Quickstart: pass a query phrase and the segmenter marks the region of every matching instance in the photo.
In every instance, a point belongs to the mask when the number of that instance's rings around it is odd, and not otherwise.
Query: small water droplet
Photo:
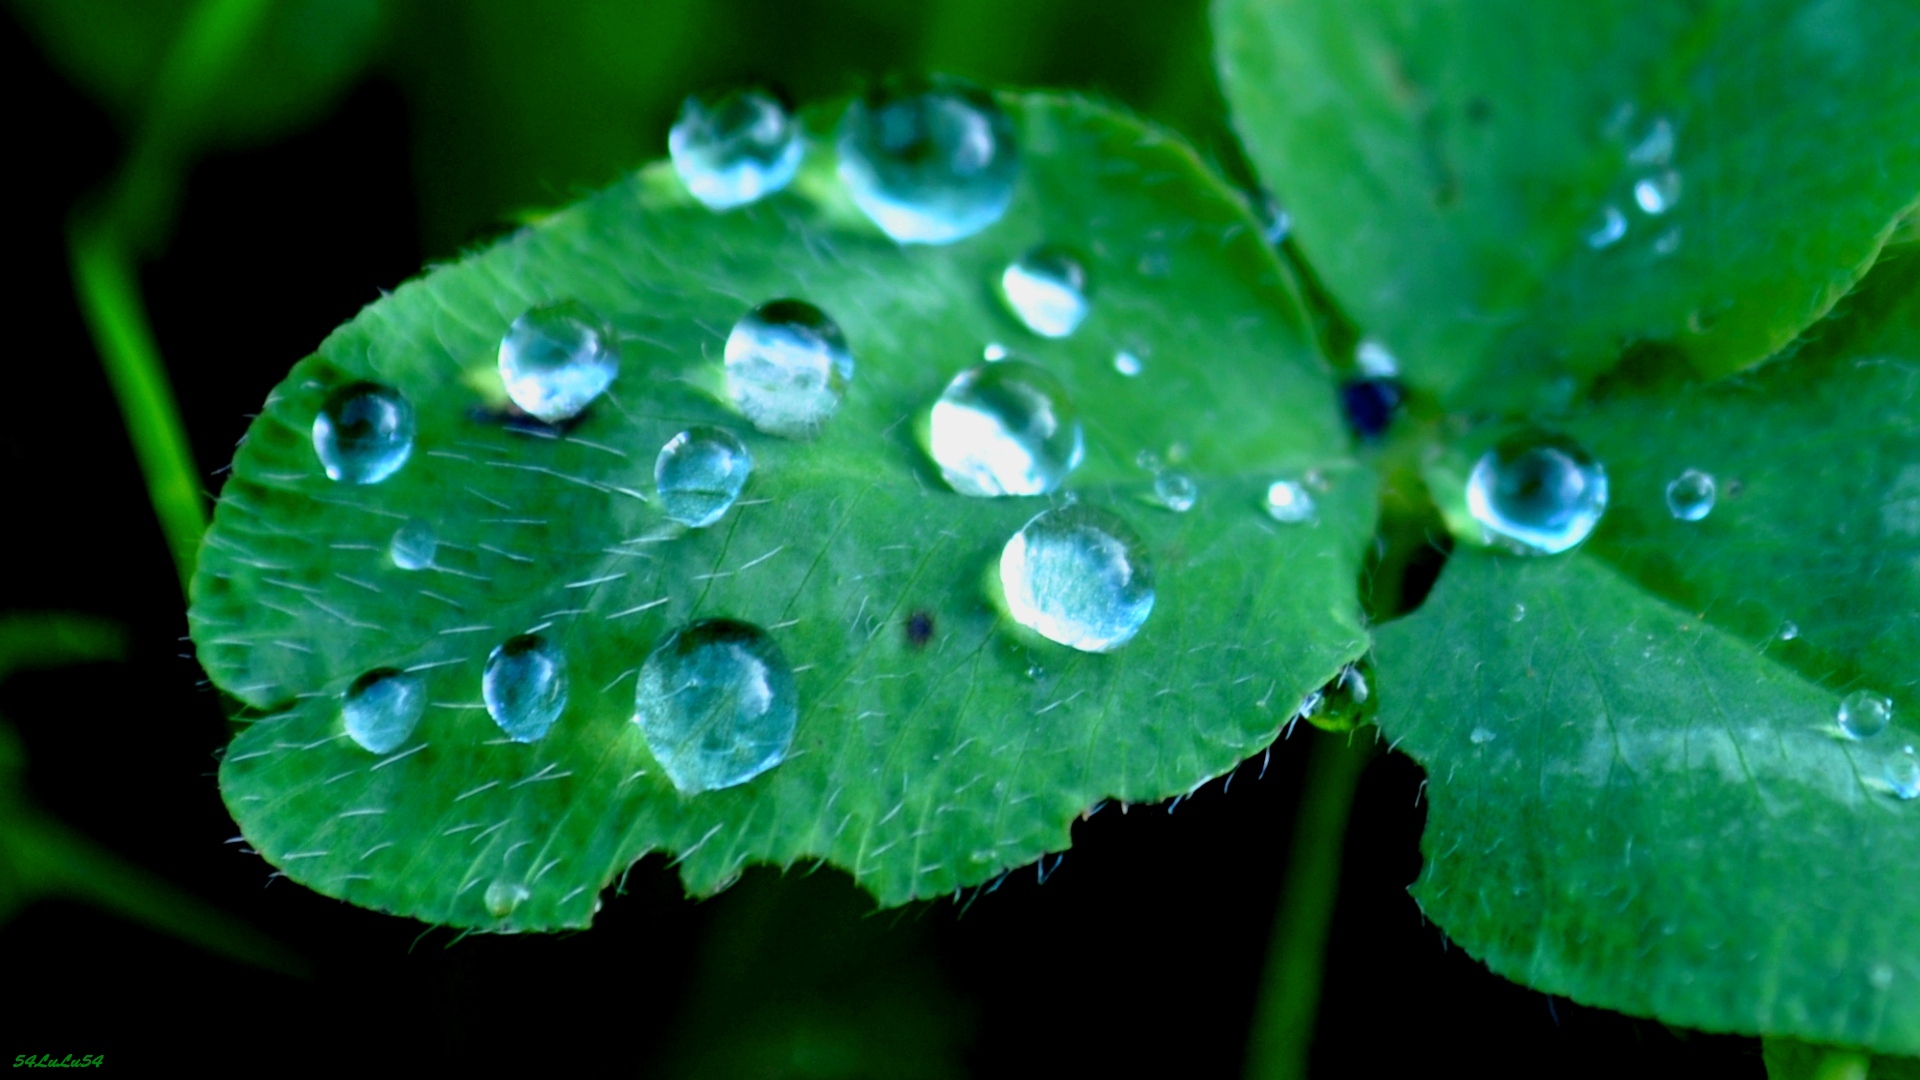
[[[522,410],[546,423],[557,423],[578,415],[611,384],[618,372],[618,361],[607,340],[607,332],[595,314],[575,301],[563,301],[531,308],[514,321],[498,348],[498,368],[510,399]]]
[[[341,716],[347,735],[365,750],[378,754],[388,753],[400,747],[415,730],[427,705],[426,687],[419,677],[389,667],[366,672],[352,682],[342,701]]]
[[[1354,360],[1363,375],[1371,379],[1386,379],[1398,377],[1399,373],[1397,358],[1377,339],[1369,337],[1360,340],[1354,350]]]
[[[839,176],[855,203],[887,234],[900,243],[945,244],[970,236],[999,220],[1010,203],[1020,168],[1014,125],[987,91],[945,80],[925,90],[856,99],[844,114],[838,131]]]
[[[1010,355],[1009,351],[1003,344],[996,342],[990,342],[983,348],[983,359],[989,362],[995,362],[1006,359]]]
[[[1479,458],[1467,484],[1467,507],[1486,533],[1484,539],[1523,554],[1557,554],[1583,541],[1600,519],[1607,505],[1608,491],[1605,469],[1574,441],[1560,436],[1528,431],[1508,438]]]
[[[1482,745],[1492,742],[1497,738],[1497,734],[1489,728],[1482,726],[1477,726],[1471,730],[1469,737],[1471,742],[1475,745]]]
[[[1000,294],[1010,310],[1034,333],[1050,338],[1063,338],[1073,333],[1091,310],[1087,295],[1087,274],[1081,263],[1063,250],[1048,245],[1031,250],[1005,268],[999,279]]]
[[[1920,759],[1913,746],[1909,745],[1889,755],[1883,767],[1883,777],[1892,793],[1897,797],[1904,800],[1920,799]]]
[[[1155,495],[1163,505],[1177,513],[1184,513],[1194,506],[1197,496],[1197,488],[1193,480],[1184,473],[1168,470],[1160,473],[1156,476],[1154,484]]]
[[[1160,471],[1163,465],[1160,455],[1150,448],[1143,448],[1136,453],[1135,461],[1137,467],[1146,471],[1156,473]]]
[[[530,897],[530,890],[523,884],[502,879],[490,883],[484,894],[484,903],[489,913],[496,918],[506,918],[523,902]]]
[[[692,195],[712,210],[720,211],[747,204],[785,188],[796,174],[804,153],[802,127],[778,100],[763,91],[748,89],[729,92],[713,98],[687,97],[668,136],[669,151],[675,170]]]
[[[719,520],[734,503],[748,479],[754,465],[748,448],[733,434],[717,427],[699,426],[678,433],[664,445],[656,460],[655,477],[661,508],[669,518],[693,528],[703,528]]]
[[[1511,622],[1518,623],[1524,620],[1527,614],[1527,609],[1525,603],[1515,603],[1512,607],[1509,617]]]
[[[1795,622],[1789,620],[1782,623],[1778,633],[1779,638],[1783,641],[1790,641],[1796,639],[1800,634],[1800,629]]]
[[[1010,615],[1018,623],[1056,642],[1084,652],[1110,652],[1128,643],[1144,625],[1153,608],[1155,597],[1152,568],[1144,543],[1128,525],[1113,514],[1079,502],[1048,510],[1033,517],[1008,541],[1001,555],[999,573]]]
[[[1660,235],[1654,242],[1653,249],[1656,254],[1662,256],[1672,255],[1677,250],[1681,241],[1681,229],[1677,226]]]
[[[1641,141],[1628,152],[1629,163],[1642,166],[1664,166],[1671,162],[1675,146],[1674,132],[1670,121],[1663,117],[1656,117]]]
[[[724,352],[727,387],[732,400],[758,430],[790,438],[810,438],[837,411],[854,371],[854,360],[838,325],[818,308],[801,300],[781,299],[760,305],[741,318],[730,332]]]
[[[400,569],[412,571],[427,569],[433,566],[438,547],[438,540],[426,523],[414,518],[402,525],[392,536],[389,547],[389,554],[392,561]]]
[[[1679,199],[1682,187],[1682,176],[1677,170],[1668,169],[1637,180],[1633,188],[1634,202],[1647,215],[1661,215],[1672,209]]]
[[[1626,215],[1617,207],[1611,204],[1603,206],[1585,232],[1585,241],[1590,248],[1598,250],[1612,246],[1624,237],[1628,230],[1628,221]]]
[[[482,677],[482,696],[488,712],[509,739],[529,744],[543,738],[564,710],[569,695],[564,657],[538,634],[523,634],[510,638],[492,651],[488,658]]]
[[[1139,376],[1144,371],[1144,365],[1141,359],[1134,353],[1126,350],[1120,350],[1115,353],[1113,360],[1114,369],[1120,374],[1130,378]]]
[[[1852,739],[1866,739],[1878,735],[1888,727],[1893,713],[1893,702],[1885,696],[1870,690],[1858,690],[1848,695],[1840,702],[1836,715],[1838,726],[1843,733]]]
[[[929,452],[948,483],[958,493],[977,496],[1036,495],[1054,491],[1083,458],[1083,431],[1064,389],[1048,372],[1024,361],[1008,360],[971,368],[952,379],[932,408],[929,420]]]
[[[1301,483],[1289,480],[1280,480],[1272,483],[1267,489],[1265,501],[1266,512],[1274,520],[1289,525],[1313,521],[1318,513],[1314,498]]]
[[[1269,245],[1279,246],[1290,236],[1293,222],[1290,214],[1272,193],[1262,192],[1260,198],[1254,201],[1252,208],[1255,218],[1259,222],[1263,237]]]
[[[638,675],[634,719],[656,760],[679,791],[689,795],[740,785],[780,763],[789,751],[798,721],[797,691],[793,671],[773,639],[757,627],[725,618],[696,621],[673,632],[648,655]]]
[[[327,396],[313,423],[312,442],[326,475],[336,481],[353,484],[375,484],[391,476],[410,458],[416,426],[412,406],[397,390],[376,383],[358,382],[338,388]]]
[[[1666,503],[1673,517],[1680,520],[1689,522],[1703,520],[1713,510],[1717,497],[1717,488],[1714,476],[1690,467],[1666,486]]]

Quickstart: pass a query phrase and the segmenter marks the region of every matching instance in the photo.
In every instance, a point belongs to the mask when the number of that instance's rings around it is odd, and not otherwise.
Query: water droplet
[[[1585,234],[1585,241],[1590,248],[1597,250],[1609,247],[1623,238],[1628,230],[1628,221],[1624,213],[1616,206],[1609,204],[1602,207],[1593,223],[1589,226]]]
[[[492,651],[488,658],[482,677],[482,695],[488,712],[510,740],[529,744],[543,738],[564,710],[569,696],[564,657],[540,635],[524,634],[510,638]]]
[[[999,220],[1010,203],[1020,167],[1013,124],[987,91],[945,80],[928,89],[854,101],[843,116],[838,132],[839,176],[855,203],[887,234],[900,243],[945,244],[970,236]]]
[[[1471,730],[1469,737],[1471,742],[1475,745],[1484,745],[1495,740],[1498,736],[1495,732],[1485,726],[1477,726]]]
[[[375,484],[389,477],[408,460],[413,446],[415,426],[413,409],[407,399],[394,389],[371,382],[357,382],[339,388],[329,394],[315,418],[312,431],[314,448],[327,476],[336,481],[353,484]]]
[[[1653,247],[1655,254],[1662,256],[1672,255],[1677,250],[1681,241],[1681,230],[1677,226],[1660,235],[1654,242]]]
[[[970,368],[954,378],[930,410],[929,451],[949,485],[958,493],[975,496],[1036,495],[1054,491],[1080,462],[1084,451],[1082,427],[1062,386],[1045,370],[1016,359]]]
[[[667,442],[658,455],[655,468],[656,485],[662,509],[669,518],[695,529],[716,523],[733,504],[746,483],[754,464],[746,446],[732,433],[715,427],[701,426],[680,432]]]
[[[990,342],[983,348],[983,359],[989,362],[995,362],[1006,359],[1010,354],[1008,349],[1002,344],[998,342]]]
[[[1159,454],[1150,448],[1143,448],[1136,453],[1135,460],[1137,467],[1150,472],[1159,472],[1162,467],[1162,460]]]
[[[797,692],[793,672],[774,640],[759,628],[725,618],[694,622],[671,633],[647,658],[639,671],[634,719],[654,756],[677,789],[687,795],[739,785],[780,763],[788,753],[798,721]]]
[[[762,304],[740,319],[730,332],[724,352],[728,390],[731,398],[758,430],[791,438],[811,437],[837,411],[854,371],[853,357],[837,324],[818,308],[801,300],[783,299]]]
[[[611,384],[618,372],[618,359],[610,347],[604,326],[588,308],[572,300],[533,307],[514,321],[498,349],[498,368],[510,399],[523,411],[547,423],[558,423],[578,415]]]
[[[1679,199],[1682,186],[1681,174],[1675,170],[1668,169],[1638,180],[1633,187],[1634,201],[1643,212],[1650,215],[1661,215],[1672,209]]]
[[[1288,524],[1297,524],[1314,520],[1317,514],[1315,501],[1305,487],[1300,483],[1288,480],[1279,480],[1270,485],[1266,492],[1265,507],[1267,514],[1276,521]]]
[[[1893,713],[1893,703],[1889,698],[1870,690],[1858,690],[1843,698],[1836,713],[1836,720],[1841,731],[1852,739],[1866,739],[1878,735],[1888,727]]]
[[[405,523],[392,536],[389,547],[389,555],[394,564],[401,569],[412,571],[432,568],[438,547],[438,540],[426,523],[415,519]]]
[[[1883,777],[1892,793],[1902,800],[1920,799],[1920,759],[1913,746],[1909,745],[1894,753],[1889,755],[1883,767]]]
[[[776,98],[760,90],[736,90],[710,99],[688,96],[668,136],[669,151],[676,172],[694,197],[716,212],[747,204],[785,188],[795,176],[803,156],[803,129]]]
[[[506,918],[523,902],[530,897],[530,890],[521,883],[504,880],[493,881],[484,892],[484,903],[489,913],[496,918]]]
[[[1290,213],[1271,193],[1262,192],[1260,197],[1252,206],[1253,213],[1260,225],[1263,237],[1269,245],[1278,246],[1290,236],[1293,223]]]
[[[1355,348],[1354,359],[1362,374],[1371,379],[1386,379],[1398,377],[1399,373],[1397,358],[1377,339],[1369,337],[1361,340]]]
[[[1009,308],[1033,333],[1050,338],[1062,338],[1072,334],[1089,312],[1087,272],[1078,260],[1060,249],[1044,245],[1030,251],[1006,267],[1000,278],[1000,293]]]
[[[1591,532],[1607,507],[1608,487],[1604,468],[1574,441],[1554,434],[1524,433],[1508,438],[1482,456],[1471,473],[1467,487],[1468,510],[1486,531],[1485,539],[1523,554],[1556,554],[1575,546]]]
[[[1664,166],[1671,162],[1675,146],[1674,132],[1671,123],[1663,116],[1654,120],[1647,133],[1640,142],[1629,151],[1628,158],[1630,163],[1642,166]]]
[[[1160,473],[1155,477],[1154,488],[1156,497],[1168,508],[1178,513],[1184,513],[1192,508],[1197,499],[1197,488],[1193,480],[1184,473],[1168,470]]]
[[[1800,634],[1800,629],[1795,622],[1789,620],[1782,623],[1778,635],[1781,640],[1788,641],[1796,639]]]
[[[1144,371],[1144,364],[1138,356],[1128,350],[1120,350],[1115,353],[1113,360],[1113,366],[1118,373],[1129,378],[1138,376]]]
[[[343,699],[341,713],[346,732],[361,748],[376,754],[389,753],[401,746],[417,727],[427,705],[426,688],[419,677],[390,668],[368,671],[353,681]]]
[[[1516,603],[1512,607],[1509,617],[1511,622],[1518,623],[1523,621],[1527,614],[1527,609],[1524,603]]]
[[[1155,596],[1152,568],[1143,542],[1127,524],[1112,514],[1078,502],[1042,512],[1027,522],[1007,543],[1001,555],[999,573],[1009,611],[1015,621],[1051,640],[1084,652],[1108,652],[1123,646],[1139,632],[1153,609]]]
[[[1666,486],[1666,503],[1673,517],[1683,521],[1698,521],[1707,517],[1714,507],[1717,497],[1716,481],[1710,474],[1689,468]]]

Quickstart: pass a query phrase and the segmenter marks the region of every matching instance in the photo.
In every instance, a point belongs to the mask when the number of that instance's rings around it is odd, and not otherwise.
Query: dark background
[[[0,926],[0,1054],[108,1054],[110,1065],[223,1071],[445,1063],[491,1068],[599,1065],[653,1075],[938,1075],[1010,1073],[1236,1075],[1241,1067],[1309,736],[1279,745],[1263,778],[1257,760],[1177,806],[1109,808],[1076,827],[1073,847],[1043,885],[1030,866],[966,907],[943,901],[876,913],[838,872],[752,872],[740,887],[710,902],[687,901],[660,858],[642,861],[588,933],[472,938],[340,904],[281,879],[238,846],[212,776],[226,721],[190,655],[178,587],[110,392],[70,292],[63,229],[72,206],[111,177],[130,122],[124,108],[74,83],[15,10],[0,17],[12,222],[4,422],[0,422],[6,559],[0,610],[78,610],[124,624],[131,644],[126,662],[21,674],[0,685],[0,712],[17,726],[27,751],[26,796],[95,841],[286,945],[313,968],[307,979],[263,973],[74,902],[41,901]],[[567,49],[605,30],[590,19],[525,12],[610,6],[420,3],[388,15],[370,65],[314,106],[302,124],[208,153],[189,172],[169,241],[143,271],[146,300],[209,489],[266,392],[333,327],[422,267],[504,229],[518,209],[562,202],[663,151],[665,130],[685,89],[772,76],[803,100],[845,92],[888,70],[934,67],[987,79],[1086,87],[1179,125],[1228,173],[1243,176],[1207,70],[1204,19],[1197,3],[1033,3],[1008,27],[1014,6],[842,4],[713,3],[650,55],[673,57],[666,70],[593,77]],[[1418,766],[1384,754],[1364,774],[1349,836],[1313,1063],[1317,1076],[1386,1075],[1461,1069],[1481,1076],[1762,1075],[1757,1041],[1687,1033],[1546,997],[1492,976],[1426,924],[1404,889],[1419,870]]]

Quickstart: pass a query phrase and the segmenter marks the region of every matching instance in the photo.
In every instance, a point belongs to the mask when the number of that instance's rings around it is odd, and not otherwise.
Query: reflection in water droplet
[[[1255,201],[1252,208],[1256,219],[1260,225],[1263,237],[1269,245],[1277,246],[1283,243],[1290,235],[1293,222],[1290,214],[1271,193],[1262,192],[1260,198]]]
[[[900,243],[945,244],[973,235],[1000,219],[1010,203],[1020,167],[1013,124],[989,93],[963,84],[944,82],[924,91],[855,101],[847,108],[838,132],[839,176],[855,203],[887,234]]]
[[[1156,497],[1168,508],[1178,513],[1184,513],[1192,508],[1197,498],[1197,488],[1193,480],[1184,473],[1168,470],[1160,473],[1155,477],[1154,488]]]
[[[1113,360],[1113,366],[1118,373],[1129,378],[1139,376],[1144,370],[1143,361],[1131,351],[1121,350],[1115,353]]]
[[[1469,738],[1474,745],[1483,745],[1497,739],[1497,734],[1487,727],[1477,726],[1471,730]]]
[[[1050,338],[1062,338],[1072,334],[1089,312],[1087,272],[1079,261],[1060,249],[1044,246],[1030,251],[1006,267],[1000,278],[1000,293],[1010,310],[1034,333]]]
[[[983,348],[983,359],[989,362],[995,362],[1006,359],[1010,355],[1008,350],[1003,344],[996,342],[990,342]]]
[[[1789,620],[1782,623],[1779,632],[1780,639],[1784,641],[1788,641],[1796,639],[1800,633],[1800,629],[1795,622]]]
[[[1473,470],[1467,486],[1468,508],[1485,531],[1484,540],[1523,554],[1556,554],[1575,546],[1591,532],[1607,507],[1608,487],[1604,468],[1576,443],[1561,436],[1530,432],[1510,437],[1483,455]]]
[[[1510,621],[1516,623],[1523,621],[1527,614],[1527,609],[1524,603],[1515,602],[1510,612]]]
[[[1878,735],[1888,727],[1893,713],[1893,703],[1889,698],[1870,690],[1858,690],[1843,698],[1836,713],[1836,720],[1841,731],[1852,739],[1866,739]]]
[[[1139,632],[1153,609],[1155,596],[1152,567],[1143,541],[1118,517],[1085,504],[1077,503],[1040,512],[1007,542],[1001,556],[999,572],[1009,613],[1015,621],[1051,640],[1084,652],[1108,652],[1123,646]]]
[[[708,100],[688,96],[669,134],[669,151],[675,170],[692,195],[716,212],[749,203],[785,188],[794,177],[803,158],[803,128],[775,98],[759,90],[738,90]]]
[[[727,386],[732,400],[759,430],[790,438],[810,438],[835,413],[853,376],[854,360],[838,325],[817,307],[800,300],[784,299],[761,304],[739,320],[730,332],[724,351]]]
[[[389,547],[389,554],[392,561],[400,569],[412,571],[432,568],[438,547],[438,539],[424,522],[414,519],[401,526],[392,536]]]
[[[390,668],[368,671],[353,681],[343,699],[341,713],[343,724],[349,737],[367,751],[378,754],[389,753],[402,745],[417,727],[427,704],[425,685],[419,677]]]
[[[1671,124],[1665,117],[1657,117],[1645,136],[1628,154],[1629,163],[1642,166],[1663,166],[1669,163],[1673,155],[1675,144],[1674,132]]]
[[[753,462],[747,447],[729,431],[702,425],[679,433],[665,444],[657,457],[655,469],[656,486],[662,510],[669,518],[695,529],[716,523],[734,503],[751,473]]]
[[[385,480],[405,464],[412,450],[415,430],[414,412],[409,402],[395,389],[369,382],[357,382],[338,388],[327,396],[313,423],[312,439],[316,453],[329,479],[349,484],[372,484]]]
[[[1317,511],[1315,500],[1302,484],[1288,480],[1280,480],[1271,484],[1266,492],[1265,509],[1270,517],[1281,523],[1294,524],[1312,521],[1316,517]]]
[[[1054,491],[1083,458],[1083,431],[1064,389],[1047,371],[1022,361],[1008,360],[970,368],[953,379],[933,406],[929,418],[929,453],[954,491],[972,496],[1037,495]]]
[[[1903,800],[1920,799],[1920,756],[1910,744],[1889,755],[1883,767],[1883,777],[1892,793]]]
[[[514,321],[498,348],[498,368],[508,394],[516,406],[546,423],[557,423],[578,415],[611,384],[618,372],[618,359],[610,347],[606,330],[596,315],[584,306],[571,300],[531,308]]]
[[[793,672],[774,640],[758,627],[724,618],[695,622],[671,633],[646,659],[637,678],[635,719],[652,753],[677,789],[687,795],[739,785],[780,763],[788,753],[798,721],[797,691]]]
[[[1714,507],[1717,497],[1717,488],[1715,480],[1711,475],[1696,469],[1688,469],[1666,486],[1666,503],[1673,517],[1683,521],[1698,521],[1707,517]]]
[[[1585,232],[1585,241],[1589,247],[1597,250],[1610,247],[1624,237],[1628,229],[1628,221],[1624,213],[1616,206],[1609,204],[1602,207],[1597,217]]]
[[[530,897],[530,890],[523,884],[502,879],[492,882],[484,892],[484,903],[489,913],[496,918],[504,918],[510,915],[520,904]]]
[[[1399,371],[1397,359],[1383,344],[1376,339],[1369,337],[1361,340],[1355,348],[1354,355],[1355,362],[1362,374],[1371,379],[1386,379],[1398,377]]]
[[[543,738],[564,710],[569,695],[564,657],[538,634],[522,634],[509,639],[491,652],[483,672],[482,695],[488,712],[510,740],[529,744]]]
[[[1680,174],[1672,169],[1666,169],[1649,176],[1643,177],[1633,183],[1633,202],[1644,212],[1650,214],[1663,214],[1672,209],[1674,203],[1680,202]]]

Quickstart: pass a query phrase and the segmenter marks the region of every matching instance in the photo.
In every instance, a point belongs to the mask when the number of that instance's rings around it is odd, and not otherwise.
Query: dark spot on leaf
[[[1465,112],[1467,119],[1471,122],[1477,124],[1484,123],[1490,119],[1493,111],[1490,102],[1483,98],[1476,97],[1469,100],[1466,105]]]
[[[906,623],[906,633],[909,644],[916,648],[924,647],[932,637],[934,626],[933,614],[923,610],[912,612]]]

